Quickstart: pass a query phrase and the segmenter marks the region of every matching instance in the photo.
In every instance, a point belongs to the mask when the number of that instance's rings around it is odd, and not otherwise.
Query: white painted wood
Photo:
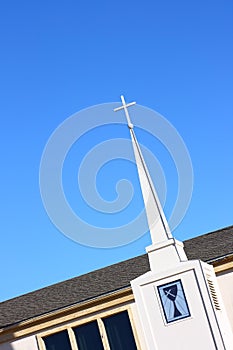
[[[18,340],[8,343],[1,344],[0,346],[0,350],[38,350],[38,348],[37,341],[35,336],[31,336]]]

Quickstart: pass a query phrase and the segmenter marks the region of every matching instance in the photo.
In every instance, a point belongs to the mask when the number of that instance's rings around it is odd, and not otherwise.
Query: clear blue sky
[[[140,104],[156,110],[171,122],[183,138],[191,156],[194,173],[194,187],[192,201],[184,220],[174,233],[177,238],[182,240],[233,224],[232,215],[232,199],[233,93],[233,2],[229,0],[219,1],[152,0],[138,1],[36,1],[21,0],[1,3],[0,17],[1,54],[0,58],[1,142],[1,277],[0,300],[4,300],[143,253],[151,241],[148,234],[133,243],[115,249],[98,249],[82,246],[68,239],[55,228],[44,210],[39,191],[39,168],[41,156],[46,143],[51,134],[64,120],[77,111],[96,104],[119,101],[120,94],[124,94],[128,101],[135,100]],[[74,178],[72,165],[64,177],[68,181]],[[128,129],[120,128],[119,137],[128,137]],[[141,137],[149,148],[152,143],[146,135]],[[101,134],[95,133],[92,142],[101,141]],[[110,138],[118,133],[117,127],[108,134]],[[82,149],[82,144],[77,145],[77,152]],[[117,172],[119,167],[113,168],[112,174]],[[124,178],[124,170],[118,175]],[[106,180],[101,180],[102,188]]]

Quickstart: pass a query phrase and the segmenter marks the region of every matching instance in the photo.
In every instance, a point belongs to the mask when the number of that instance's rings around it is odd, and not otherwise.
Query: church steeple
[[[132,106],[136,104],[136,102],[126,104],[124,97],[125,96],[121,96],[122,106],[114,109],[114,111],[124,110],[127,120],[133,146],[134,153],[136,161],[138,172],[142,193],[145,205],[149,228],[151,235],[152,244],[156,244],[172,238],[172,235],[169,228],[168,223],[165,216],[157,194],[152,181],[147,167],[135,134],[132,123],[130,119],[128,111],[128,107]]]
[[[114,109],[114,111],[124,110],[130,132],[137,167],[138,171],[141,188],[146,211],[149,229],[151,235],[152,245],[146,248],[147,249],[151,270],[159,272],[167,269],[182,261],[186,261],[187,258],[183,248],[183,243],[174,239],[172,235],[157,194],[144,159],[133,128],[133,124],[130,119],[128,109],[128,107],[135,105],[137,102],[133,102],[126,104],[124,96],[121,96],[122,106]]]

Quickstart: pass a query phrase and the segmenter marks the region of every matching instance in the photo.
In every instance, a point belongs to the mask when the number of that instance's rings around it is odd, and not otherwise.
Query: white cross
[[[114,109],[115,113],[116,112],[120,110],[124,109],[128,124],[128,127],[131,129],[133,129],[133,125],[130,120],[129,114],[127,108],[131,106],[136,104],[136,102],[133,102],[126,104],[125,100],[123,95],[121,95],[122,106],[119,107]]]
[[[175,295],[171,293],[171,288],[169,291],[165,291],[165,295],[167,296],[171,295],[169,296],[175,297]]]

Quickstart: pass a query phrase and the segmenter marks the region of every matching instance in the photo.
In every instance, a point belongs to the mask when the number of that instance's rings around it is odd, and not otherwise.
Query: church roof
[[[130,287],[130,281],[149,271],[149,264],[147,254],[140,256],[94,271],[32,292],[0,303],[0,328],[4,328],[32,318],[90,300]],[[212,263],[228,256],[233,255],[233,225],[226,228],[184,241],[184,245],[186,253],[189,259],[200,259],[204,261]]]

